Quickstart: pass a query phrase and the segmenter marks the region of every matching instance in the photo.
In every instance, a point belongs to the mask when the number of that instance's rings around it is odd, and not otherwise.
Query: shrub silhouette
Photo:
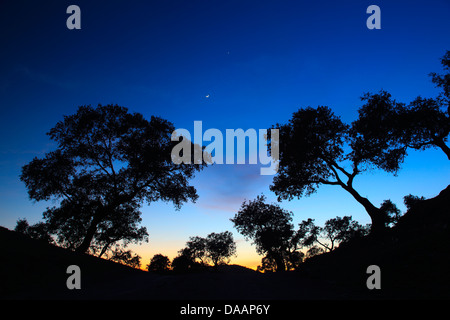
[[[236,254],[236,246],[231,232],[227,231],[219,233],[209,233],[206,238],[198,237],[200,236],[191,237],[184,248],[179,251],[179,255],[176,262],[177,266],[180,270],[192,268],[193,266],[200,265],[206,266],[209,263],[216,267],[220,264],[228,263],[231,257]],[[197,263],[196,259],[201,260]]]
[[[150,271],[161,272],[166,271],[170,269],[170,261],[168,257],[161,254],[155,254],[152,258],[150,262],[147,266],[147,270]]]
[[[134,256],[132,250],[125,250],[123,247],[117,246],[111,251],[111,256],[107,259],[116,262],[135,268],[139,269],[141,265],[141,258],[138,254],[134,254]]]
[[[258,196],[255,200],[244,202],[236,215],[231,220],[238,231],[248,239],[252,239],[258,253],[264,255],[262,263],[262,269],[267,270],[275,268],[278,272],[286,270],[290,261],[296,261],[297,256],[293,253],[297,251],[297,240],[294,236],[294,227],[292,223],[292,213],[283,209],[276,204],[269,204],[265,203],[266,198],[263,196]]]
[[[301,247],[309,247],[306,256],[309,257],[325,252],[325,250],[332,251],[341,243],[346,243],[355,238],[360,238],[366,236],[368,233],[369,226],[364,227],[357,222],[353,220],[351,216],[345,216],[343,217],[337,217],[330,219],[325,222],[324,227],[316,226],[314,223],[314,219],[303,220],[299,225],[299,229],[296,233],[296,237]],[[322,248],[318,247],[319,244]]]
[[[227,231],[220,233],[212,233],[207,236],[206,241],[206,256],[213,264],[216,268],[220,264],[224,264],[229,262],[230,257],[236,254],[236,246],[231,232]]]
[[[42,222],[40,222],[30,226],[27,220],[25,219],[19,219],[16,224],[16,226],[14,230],[21,233],[26,235],[33,239],[43,240],[44,241],[48,243],[54,243],[54,239],[51,236],[48,229],[48,225]]]

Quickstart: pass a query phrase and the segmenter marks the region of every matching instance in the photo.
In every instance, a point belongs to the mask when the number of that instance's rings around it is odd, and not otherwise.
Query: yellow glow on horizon
[[[184,247],[184,243],[182,244],[175,241],[172,242],[168,241],[163,243],[155,243],[153,244],[147,243],[140,245],[129,245],[128,248],[141,257],[141,269],[146,271],[146,267],[150,262],[150,261],[155,254],[161,254],[167,256],[171,262],[177,256],[180,249]],[[256,253],[254,248],[248,243],[238,243],[237,255],[231,258],[229,264],[232,265],[239,265],[256,271],[257,266],[261,264],[261,257]]]

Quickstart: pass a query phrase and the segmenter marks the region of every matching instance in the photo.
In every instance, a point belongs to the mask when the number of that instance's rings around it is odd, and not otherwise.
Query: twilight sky
[[[40,221],[43,210],[54,203],[34,203],[29,200],[24,184],[18,178],[22,167],[36,156],[41,157],[56,147],[45,134],[65,115],[74,114],[80,105],[119,104],[148,118],[152,115],[160,116],[193,133],[194,121],[202,121],[203,129],[216,128],[225,133],[226,129],[263,129],[277,123],[285,123],[299,107],[327,105],[348,124],[355,119],[362,94],[387,89],[398,101],[409,102],[417,96],[434,97],[439,92],[430,81],[429,72],[442,72],[439,60],[450,47],[450,0],[397,1],[367,0],[346,1],[228,0],[74,1],[37,1],[5,0],[0,5],[0,225],[13,229],[18,218],[27,218],[30,223]],[[250,200],[263,192],[271,202],[276,198],[268,189],[273,177],[259,175],[260,165],[217,165],[200,172],[192,182],[200,197],[196,204],[188,203],[178,212],[171,204],[157,203],[142,208],[143,223],[150,233],[150,243],[132,249],[143,257],[143,268],[156,252],[173,258],[191,236],[205,236],[212,232],[232,231],[238,244],[238,255],[232,262],[254,267],[261,261],[255,249],[238,234],[230,221],[245,199]],[[432,198],[448,185],[450,167],[444,154],[437,150],[410,153],[397,177],[378,171],[369,172],[355,178],[355,188],[376,205],[389,198],[404,210],[402,197],[409,193]],[[294,211],[294,223],[312,217],[319,225],[331,217],[349,215],[364,224],[370,221],[363,208],[343,190],[335,186],[323,186],[312,197],[280,203],[282,207]],[[367,7],[376,3],[381,9],[381,30],[370,30],[366,27]],[[81,8],[81,30],[68,30],[66,9],[73,3]]]

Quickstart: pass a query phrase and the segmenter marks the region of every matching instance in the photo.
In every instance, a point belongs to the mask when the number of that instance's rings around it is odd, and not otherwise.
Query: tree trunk
[[[105,253],[108,249],[112,242],[110,243],[108,243],[104,245],[99,255],[98,256],[100,259],[104,253],[105,255]]]
[[[437,146],[444,152],[449,160],[450,160],[450,149],[445,143],[442,139],[438,140],[437,140],[435,144]]]
[[[348,192],[362,205],[363,205],[366,211],[369,215],[372,221],[371,228],[371,234],[379,234],[386,229],[385,222],[385,216],[384,212],[380,209],[374,206],[368,199],[363,197],[354,189],[350,186],[342,187]]]
[[[75,252],[82,253],[86,253],[86,251],[88,251],[91,242],[97,230],[97,226],[101,221],[100,215],[96,214],[98,215],[95,215],[90,225],[87,230],[86,234],[81,244],[75,250]]]
[[[276,268],[276,272],[282,272],[286,271],[286,267],[285,262],[281,254],[274,253],[274,258],[277,266]]]

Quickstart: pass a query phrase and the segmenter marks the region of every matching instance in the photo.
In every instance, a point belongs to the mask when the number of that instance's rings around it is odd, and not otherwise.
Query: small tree
[[[385,200],[382,204],[380,208],[385,212],[386,218],[386,225],[387,227],[391,227],[395,225],[399,220],[402,215],[402,214],[399,208],[390,200]]]
[[[113,250],[112,248],[111,255],[108,259],[109,260],[116,262],[135,268],[140,268],[141,264],[141,257],[137,254],[132,254],[134,253],[130,250],[126,250],[122,247],[118,245],[117,244]]]
[[[426,200],[426,198],[422,196],[422,197],[415,196],[411,194],[404,196],[404,203],[407,208],[408,211],[419,203],[424,200]]]
[[[14,230],[17,232],[24,234],[30,237],[30,238],[35,239],[42,240],[48,243],[54,243],[54,239],[51,236],[48,229],[48,225],[42,222],[39,222],[35,224],[30,226],[27,220],[25,219],[19,219]]]
[[[238,231],[248,239],[252,239],[258,253],[266,256],[267,264],[272,258],[275,262],[277,271],[285,271],[287,268],[287,260],[290,254],[297,250],[297,244],[294,235],[292,220],[292,213],[281,208],[276,204],[266,204],[264,196],[258,196],[255,200],[244,202],[236,215],[231,220]]]
[[[212,233],[203,238],[198,236],[190,237],[188,242],[186,243],[186,247],[179,251],[180,260],[176,263],[180,263],[180,269],[185,265],[189,266],[195,264],[197,259],[199,259],[201,265],[205,265],[209,262],[216,266],[229,260],[230,257],[236,254],[236,245],[233,239],[232,233],[228,231],[220,233]],[[190,261],[192,262],[191,264],[187,263]]]
[[[217,266],[221,263],[228,263],[231,256],[236,255],[236,245],[233,239],[232,233],[228,231],[220,233],[212,233],[207,236],[206,241],[206,252],[207,256],[214,266]]]
[[[147,270],[150,271],[161,272],[169,270],[170,266],[170,261],[168,257],[161,254],[155,254],[152,258],[150,262],[151,263],[147,265]]]
[[[261,265],[258,265],[257,267],[257,271],[265,273],[274,272],[277,270],[277,265],[274,259],[268,255],[261,259]]]
[[[194,261],[196,261],[196,259],[199,259],[201,264],[205,264],[206,262],[207,248],[207,240],[204,238],[197,236],[193,237],[190,237],[188,242],[186,243],[186,247],[180,251],[180,255],[181,254],[188,256]]]
[[[306,253],[306,257],[307,259],[312,258],[312,257],[317,256],[324,253],[326,251],[323,249],[324,248],[314,245],[308,249]]]
[[[351,216],[345,216],[343,217],[338,217],[330,219],[326,221],[324,227],[319,227],[314,224],[314,219],[303,220],[299,225],[299,228],[296,234],[299,244],[304,247],[309,247],[307,255],[309,257],[323,252],[323,250],[317,250],[316,243],[328,251],[333,251],[339,244],[347,242],[354,238],[367,235],[368,229],[359,224],[357,221],[353,221]]]
[[[193,260],[191,256],[182,250],[181,251],[178,256],[176,256],[173,260],[171,264],[173,270],[177,272],[185,272],[193,268],[196,264],[194,260]]]
[[[331,251],[338,245],[349,241],[353,238],[363,236],[367,234],[367,230],[361,225],[357,221],[353,221],[351,216],[346,216],[342,217],[338,217],[327,220],[322,230],[322,236],[329,241],[330,245],[329,247],[324,247]]]

